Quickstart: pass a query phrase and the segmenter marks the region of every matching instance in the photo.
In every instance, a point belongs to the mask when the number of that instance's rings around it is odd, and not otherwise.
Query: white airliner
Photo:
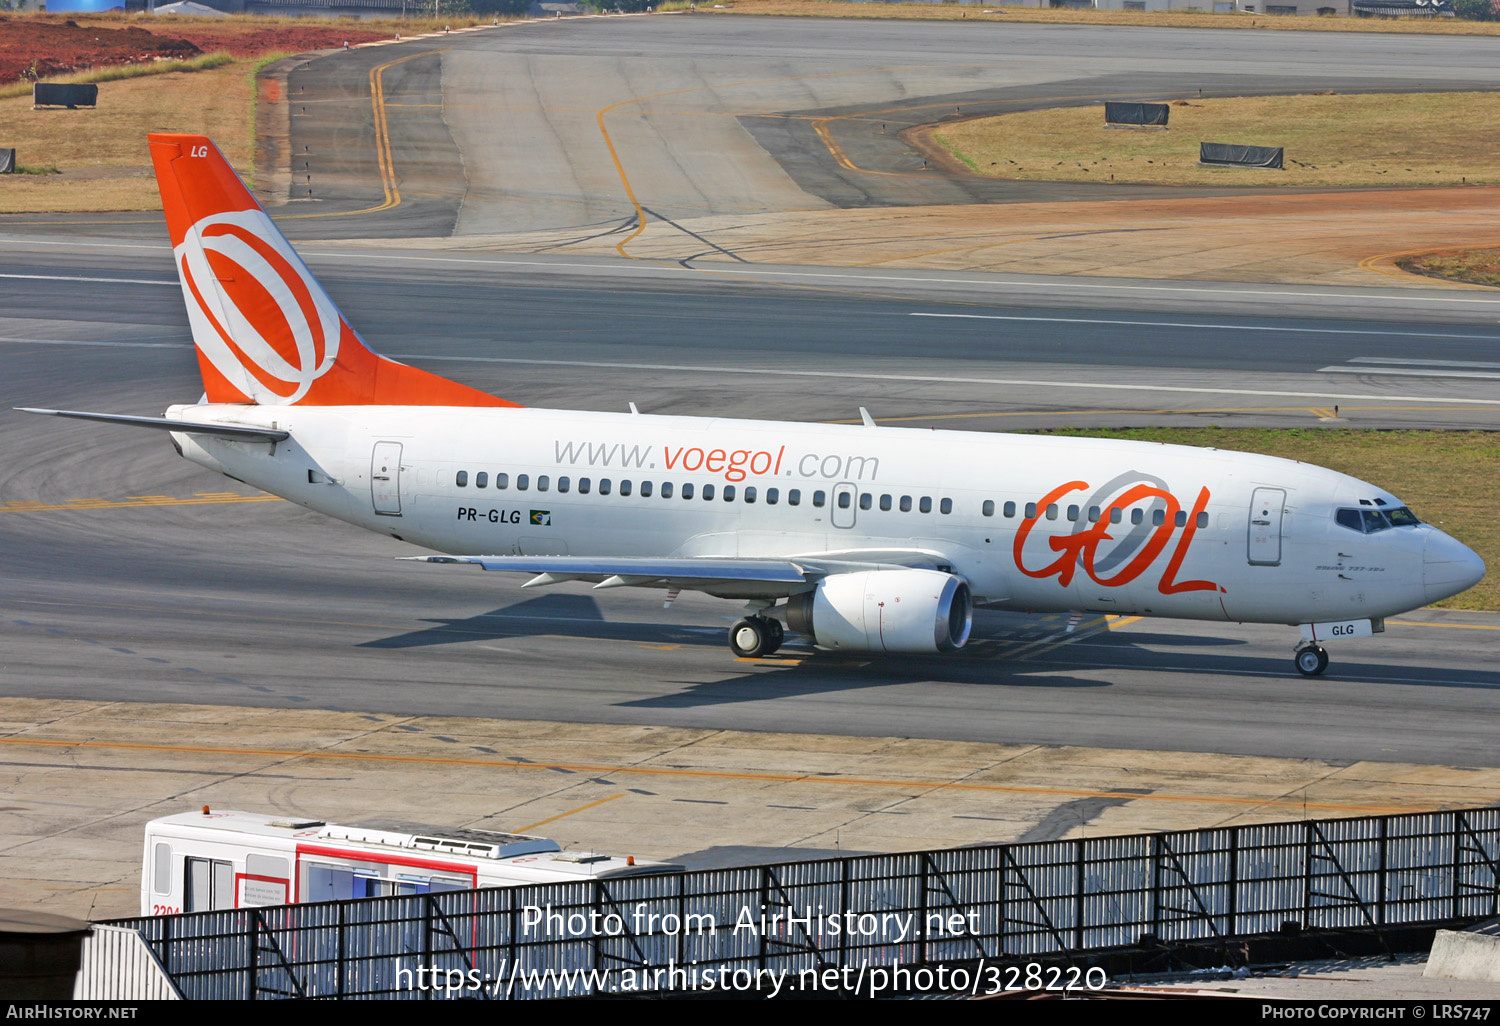
[[[208,468],[355,525],[448,554],[415,558],[533,574],[526,587],[582,580],[603,589],[625,586],[698,591],[747,603],[746,615],[729,629],[729,646],[740,657],[770,655],[783,641],[782,620],[824,649],[866,652],[947,652],[966,645],[975,605],[1012,610],[1097,612],[1302,626],[1294,666],[1308,676],[1327,668],[1322,641],[1381,632],[1384,618],[1454,595],[1481,580],[1485,565],[1471,549],[1419,519],[1389,492],[1338,472],[1268,456],[1136,442],[920,430],[835,425],[528,409],[380,356],[367,348],[211,142],[200,135],[151,135],[150,145],[206,392],[200,404],[172,406],[161,419],[63,411],[31,411],[167,429],[180,455]]]

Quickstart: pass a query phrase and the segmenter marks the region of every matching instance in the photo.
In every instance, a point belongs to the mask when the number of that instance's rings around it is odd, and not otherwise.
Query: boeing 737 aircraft
[[[415,558],[531,574],[527,587],[577,580],[608,588],[692,589],[748,604],[727,640],[740,657],[774,653],[787,625],[826,649],[867,652],[949,652],[966,645],[974,606],[1031,611],[1087,611],[1302,626],[1295,669],[1316,676],[1328,666],[1322,641],[1381,632],[1387,617],[1460,593],[1484,576],[1480,557],[1374,485],[1319,467],[1259,455],[1135,442],[885,428],[742,420],[529,409],[379,356],[366,346],[207,137],[158,134],[150,145],[205,390],[200,404],[171,406],[162,419],[50,410],[30,411],[165,429],[184,458],[344,521],[443,553]]]

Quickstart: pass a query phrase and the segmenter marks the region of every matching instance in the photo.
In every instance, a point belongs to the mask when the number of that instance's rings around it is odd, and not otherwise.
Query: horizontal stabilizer
[[[163,418],[32,408],[15,408],[20,412],[120,424],[128,426],[143,427],[194,434],[207,434],[236,439],[275,442],[286,440],[290,435],[289,431],[237,426],[198,424]]]

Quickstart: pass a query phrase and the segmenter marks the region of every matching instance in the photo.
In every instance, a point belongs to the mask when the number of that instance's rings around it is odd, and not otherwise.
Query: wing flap
[[[416,556],[403,559],[440,564],[473,564],[488,570],[529,573],[540,576],[535,583],[545,584],[577,579],[592,580],[607,587],[673,585],[697,589],[728,585],[762,584],[786,586],[804,584],[822,572],[785,560],[696,557],[614,557],[524,556]]]

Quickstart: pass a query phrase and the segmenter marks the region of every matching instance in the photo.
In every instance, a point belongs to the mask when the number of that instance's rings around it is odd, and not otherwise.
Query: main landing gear
[[[1319,676],[1326,670],[1329,660],[1326,650],[1315,644],[1311,644],[1298,648],[1294,656],[1294,664],[1299,673],[1305,676]]]
[[[771,617],[757,615],[740,619],[730,628],[728,636],[729,646],[738,658],[755,658],[771,655],[780,648],[784,635],[784,628],[780,621]]]

